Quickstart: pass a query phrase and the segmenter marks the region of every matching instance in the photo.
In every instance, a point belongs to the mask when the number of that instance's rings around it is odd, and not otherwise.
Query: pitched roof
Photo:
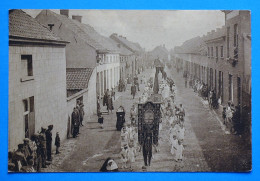
[[[141,52],[143,51],[138,43],[135,43],[130,41],[125,38],[127,37],[118,36],[118,35],[114,33],[115,34],[113,34],[109,37],[113,39],[115,38],[127,47],[132,51],[137,52]]]
[[[68,90],[82,90],[88,88],[88,84],[93,71],[93,68],[67,68],[66,71],[67,89]]]
[[[83,25],[76,20],[71,19],[66,17],[66,16],[58,14],[52,11],[48,10],[42,10],[41,14],[42,13],[46,13],[50,14],[54,16],[66,26],[70,28],[71,30],[72,31],[89,45],[96,49],[97,50],[105,50],[105,48],[99,43],[93,39],[89,33],[88,34],[84,28],[83,30]]]
[[[76,22],[85,32],[85,33],[89,35],[93,40],[102,45],[103,49],[107,50],[108,51],[118,52],[119,51],[117,46],[112,42],[111,43],[110,38],[103,36],[100,34],[92,27],[90,25],[77,22]]]
[[[42,40],[56,41],[60,41],[62,42],[61,38],[58,37],[51,32],[46,28],[41,25],[33,18],[21,10],[10,10],[9,13],[9,37],[33,39]]]
[[[132,55],[133,53],[133,52],[126,48],[127,47],[121,46],[121,44],[114,40],[115,39],[109,38],[110,42],[114,44],[115,47],[116,45],[120,55]]]
[[[206,45],[202,38],[198,36],[198,37],[193,38],[186,41],[180,46],[178,46],[174,48],[174,52],[177,53],[186,54],[184,53],[193,54],[201,54],[201,51],[204,51],[204,49],[206,46]]]

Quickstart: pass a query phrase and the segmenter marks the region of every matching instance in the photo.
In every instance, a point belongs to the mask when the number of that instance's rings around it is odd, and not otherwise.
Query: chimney
[[[60,14],[66,16],[68,19],[69,15],[69,10],[65,9],[61,9],[60,12]]]
[[[75,20],[76,20],[81,23],[82,19],[82,16],[76,15],[72,15],[72,19]]]

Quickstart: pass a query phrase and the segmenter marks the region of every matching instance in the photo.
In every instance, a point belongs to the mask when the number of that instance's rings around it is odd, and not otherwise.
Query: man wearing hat
[[[52,135],[53,125],[49,125],[47,130],[46,131],[45,136],[46,134],[46,143],[47,155],[47,159],[48,161],[52,161],[52,155],[51,157],[52,153]]]
[[[15,165],[15,171],[16,171],[20,172],[22,167],[27,165],[27,163],[24,153],[24,145],[22,144],[18,144],[18,149],[14,152],[13,157],[13,161]]]
[[[40,145],[39,144],[40,148],[41,155],[42,161],[42,168],[47,168],[46,165],[46,151],[47,153],[46,146],[46,128],[43,128],[42,126],[41,131],[39,135]]]

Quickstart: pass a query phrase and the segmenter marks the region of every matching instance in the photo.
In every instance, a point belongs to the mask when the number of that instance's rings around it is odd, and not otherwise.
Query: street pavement
[[[160,138],[159,142],[160,148],[159,152],[153,151],[153,157],[151,166],[144,170],[142,168],[144,164],[141,151],[137,153],[136,161],[132,166],[132,170],[128,169],[121,169],[120,150],[121,152],[120,136],[120,132],[116,131],[116,115],[115,110],[112,114],[104,115],[104,129],[101,129],[97,121],[97,116],[93,115],[89,117],[84,117],[84,126],[80,128],[80,135],[76,138],[71,138],[63,142],[61,148],[61,154],[57,155],[53,155],[53,159],[52,164],[42,171],[47,172],[98,172],[104,162],[109,156],[117,162],[119,167],[119,171],[135,171],[140,172],[144,171],[173,172],[180,171],[197,172],[214,171],[225,172],[246,171],[251,169],[251,144],[240,137],[236,135],[228,134],[226,130],[221,123],[221,117],[209,108],[206,102],[201,99],[192,89],[184,87],[184,81],[180,74],[173,70],[166,69],[167,75],[173,78],[177,88],[175,99],[177,104],[182,103],[186,113],[185,120],[185,133],[183,159],[181,163],[174,162],[173,157],[170,152],[171,147],[168,140],[168,132],[169,128],[165,125],[162,125],[162,129],[159,134]],[[129,121],[130,114],[129,112],[132,104],[138,101],[138,98],[143,91],[144,85],[142,84],[136,98],[133,100],[130,94],[130,85],[127,86],[126,92],[117,92],[114,104],[116,110],[122,104],[126,111],[126,121]],[[154,70],[149,69],[142,73],[148,80],[150,76],[154,76]]]

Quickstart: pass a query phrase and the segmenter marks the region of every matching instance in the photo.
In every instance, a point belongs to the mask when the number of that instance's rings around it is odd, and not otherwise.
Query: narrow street
[[[153,151],[152,165],[145,171],[156,171],[160,172],[171,171],[186,171],[190,172],[201,171],[225,171],[229,170],[236,171],[242,171],[246,169],[250,169],[251,163],[245,162],[250,159],[251,154],[248,144],[244,143],[243,139],[236,135],[226,134],[221,126],[220,121],[221,117],[209,108],[206,102],[201,99],[191,88],[185,88],[183,78],[173,70],[166,69],[167,75],[174,79],[177,89],[175,99],[177,104],[182,103],[185,109],[186,114],[185,121],[185,131],[183,159],[182,163],[176,165],[170,152],[171,147],[167,137],[169,137],[166,125],[162,125],[162,129],[160,132],[160,141],[159,139],[160,150],[157,154]],[[115,111],[112,114],[104,115],[104,129],[101,129],[97,121],[97,116],[94,115],[89,118],[85,117],[84,125],[80,130],[80,135],[75,139],[72,138],[64,142],[61,148],[62,153],[58,155],[54,155],[53,163],[44,171],[49,172],[53,171],[68,172],[98,172],[106,158],[110,157],[114,159],[118,164],[120,171],[131,171],[128,169],[121,169],[120,150],[120,132],[116,131],[116,115]],[[116,92],[116,99],[114,104],[116,110],[122,104],[126,111],[126,121],[129,121],[129,112],[133,103],[137,101],[144,88],[144,84],[142,84],[136,98],[133,100],[130,94],[130,85],[127,86],[126,92]],[[142,171],[143,161],[142,152],[137,153],[136,162],[132,165],[133,171]],[[155,73],[153,70],[149,69],[142,73],[148,78]]]

